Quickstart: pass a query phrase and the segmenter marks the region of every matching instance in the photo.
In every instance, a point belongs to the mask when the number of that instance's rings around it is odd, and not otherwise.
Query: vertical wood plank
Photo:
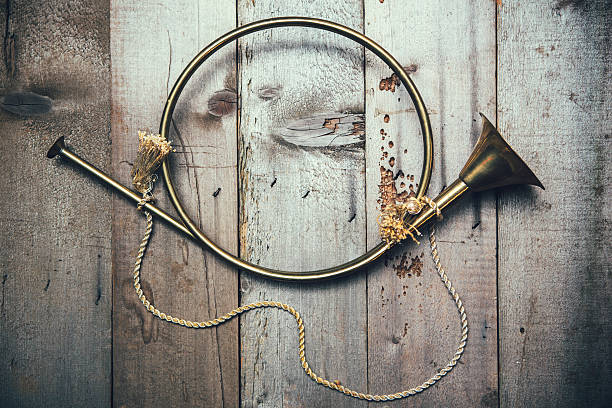
[[[424,98],[433,125],[435,161],[429,196],[434,197],[447,185],[456,179],[481,131],[480,110],[495,120],[495,2],[383,2],[365,1],[365,29],[367,35],[381,43],[405,66]],[[408,241],[394,249],[377,268],[368,274],[368,383],[370,393],[394,393],[419,385],[446,365],[455,352],[461,333],[458,312],[433,267],[425,228],[420,247]],[[431,389],[397,405],[442,406],[497,406],[496,267],[496,221],[494,197],[491,193],[466,197],[460,204],[446,212],[437,234],[442,261],[465,305],[470,325],[470,337],[464,357],[452,373]],[[405,200],[418,183],[422,164],[422,137],[414,108],[404,87],[395,83],[388,67],[367,52],[366,92],[368,248],[380,242],[376,217],[380,207],[394,200]]]
[[[2,109],[0,113],[0,188],[2,193],[0,211],[0,407],[25,407],[110,406],[111,364],[110,195],[95,182],[66,164],[46,159],[45,154],[56,138],[63,135],[80,153],[107,169],[109,161],[109,38],[108,3],[80,0],[67,7],[62,1],[4,1],[1,7],[0,27],[4,37],[0,81]]]
[[[502,132],[526,160],[545,186],[546,191],[528,188],[511,189],[499,195],[499,253],[501,406],[540,406],[544,407],[609,406],[612,395],[612,353],[611,272],[609,252],[611,211],[608,202],[610,195],[610,113],[611,109],[610,56],[610,40],[612,12],[608,1],[557,1],[537,2],[504,2],[500,9],[498,34],[499,60],[499,121]]]
[[[358,45],[329,33],[311,29],[289,28],[266,31],[247,37],[239,43],[240,128],[241,256],[261,265],[289,270],[309,270],[339,264],[365,252],[365,228],[363,124],[363,51]],[[321,376],[361,391],[366,389],[366,315],[365,276],[361,274],[342,280],[312,284],[292,284],[269,281],[241,273],[241,303],[265,300],[276,300],[288,303],[297,309],[305,321],[307,357],[313,369]],[[322,388],[304,374],[299,362],[294,318],[280,311],[262,310],[245,315],[241,321],[241,393],[243,406],[354,406],[355,401],[334,391]],[[259,19],[274,16],[301,15],[331,19],[361,31],[363,22],[361,2],[347,1],[289,1],[238,1],[238,20],[240,25]],[[356,131],[347,133],[345,125],[347,121]]]
[[[220,327],[206,330],[186,329],[157,320],[143,308],[133,291],[131,275],[135,254],[143,232],[144,218],[128,203],[118,196],[114,201],[113,234],[113,264],[115,295],[113,319],[114,327],[114,403],[118,406],[237,406],[239,402],[238,383],[238,323],[231,322]],[[127,184],[137,145],[137,130],[145,127],[156,131],[168,92],[178,75],[202,47],[235,26],[235,5],[228,2],[188,1],[173,2],[172,6],[150,1],[112,1],[111,13],[112,71],[112,125],[114,174]],[[236,134],[236,106],[231,97],[235,92],[235,47],[228,47],[205,64],[188,84],[177,105],[171,139],[176,150],[170,160],[178,191],[188,210],[210,236],[230,251],[237,253]],[[143,267],[144,292],[160,310],[191,320],[206,320],[227,312],[237,306],[237,273],[175,231],[158,222]],[[171,206],[159,182],[156,198],[163,209]],[[220,93],[226,96],[227,106],[219,107],[215,103]]]

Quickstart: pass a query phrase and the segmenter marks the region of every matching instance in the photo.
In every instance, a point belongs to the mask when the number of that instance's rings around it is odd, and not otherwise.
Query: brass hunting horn
[[[419,118],[424,144],[423,168],[416,198],[421,200],[429,185],[433,160],[433,141],[429,117],[423,101],[415,85],[399,63],[386,50],[363,34],[341,25],[324,20],[301,17],[283,17],[259,21],[236,28],[216,40],[200,52],[190,63],[180,75],[168,97],[161,120],[160,131],[162,137],[168,138],[172,115],[178,99],[187,82],[200,65],[221,47],[247,34],[271,28],[287,26],[298,26],[316,28],[336,33],[355,41],[367,48],[384,61],[395,73],[407,89]],[[340,276],[350,273],[374,261],[392,247],[393,243],[383,242],[356,259],[335,267],[314,271],[300,272],[275,270],[250,263],[236,257],[223,249],[205,235],[186,213],[174,188],[167,163],[163,163],[164,178],[171,200],[181,219],[176,219],[149,202],[143,203],[141,195],[118,182],[65,147],[64,138],[60,137],[48,151],[47,157],[52,158],[59,155],[81,167],[131,200],[176,228],[200,244],[239,268],[274,279],[298,281],[314,280]],[[529,184],[544,188],[532,171],[504,140],[489,120],[483,116],[483,131],[472,154],[457,179],[433,200],[433,204],[413,216],[406,216],[403,221],[412,228],[419,228],[436,214],[435,207],[441,211],[469,190],[480,191],[515,184]]]

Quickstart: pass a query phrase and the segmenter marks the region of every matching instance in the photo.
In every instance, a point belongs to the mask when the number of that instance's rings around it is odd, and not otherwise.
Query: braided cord
[[[305,356],[305,331],[302,318],[294,308],[286,304],[274,301],[261,301],[241,306],[217,318],[206,321],[192,321],[174,317],[159,310],[147,300],[141,288],[140,281],[141,264],[149,242],[153,226],[153,217],[148,211],[144,211],[147,223],[145,233],[140,245],[133,272],[134,287],[139,298],[147,310],[160,319],[179,325],[191,328],[207,328],[219,325],[249,310],[260,308],[276,308],[289,312],[296,320],[298,332],[298,349],[301,365],[307,375],[317,383],[355,398],[372,401],[388,401],[408,397],[422,392],[437,382],[453,369],[463,354],[468,335],[468,326],[466,314],[462,303],[451,282],[448,278],[440,261],[435,235],[434,227],[432,226],[430,232],[430,243],[431,253],[437,272],[455,303],[460,315],[462,330],[462,334],[459,345],[453,357],[447,365],[422,384],[410,389],[393,394],[380,395],[366,394],[349,389],[338,382],[332,382],[319,376],[310,368]]]

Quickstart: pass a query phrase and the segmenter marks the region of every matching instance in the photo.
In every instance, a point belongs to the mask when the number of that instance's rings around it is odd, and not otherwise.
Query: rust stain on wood
[[[337,131],[339,120],[340,122],[339,118],[333,118],[331,119],[325,119],[324,124],[323,122],[323,127],[327,128],[333,131]]]
[[[379,84],[379,90],[384,91],[388,91],[395,92],[396,88],[398,88],[401,84],[401,82],[398,76],[394,73],[390,77],[381,79],[380,83]]]
[[[536,52],[544,56],[548,56],[551,54],[549,53],[553,51],[557,48],[553,45],[549,46],[551,47],[537,46],[539,47],[535,48]]]
[[[408,253],[403,253],[399,263],[392,265],[395,271],[397,276],[401,279],[407,276],[408,277],[416,276],[417,277],[421,276],[423,264],[422,258],[425,254],[423,253],[412,258],[406,254]]]
[[[381,181],[379,185],[380,202],[381,210],[385,209],[387,205],[406,202],[410,196],[410,192],[404,191],[398,194],[394,178],[393,171],[389,170],[382,166],[381,165],[380,170]]]
[[[414,63],[411,64],[407,66],[404,66],[403,69],[409,74],[417,72],[418,68],[418,65]]]

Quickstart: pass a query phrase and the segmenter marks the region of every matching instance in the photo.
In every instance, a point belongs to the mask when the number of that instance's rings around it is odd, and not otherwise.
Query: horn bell
[[[521,158],[512,149],[489,120],[482,113],[483,127],[482,133],[469,159],[460,173],[459,178],[472,190],[477,192],[509,185],[526,184],[537,186],[544,189],[542,184]]]

